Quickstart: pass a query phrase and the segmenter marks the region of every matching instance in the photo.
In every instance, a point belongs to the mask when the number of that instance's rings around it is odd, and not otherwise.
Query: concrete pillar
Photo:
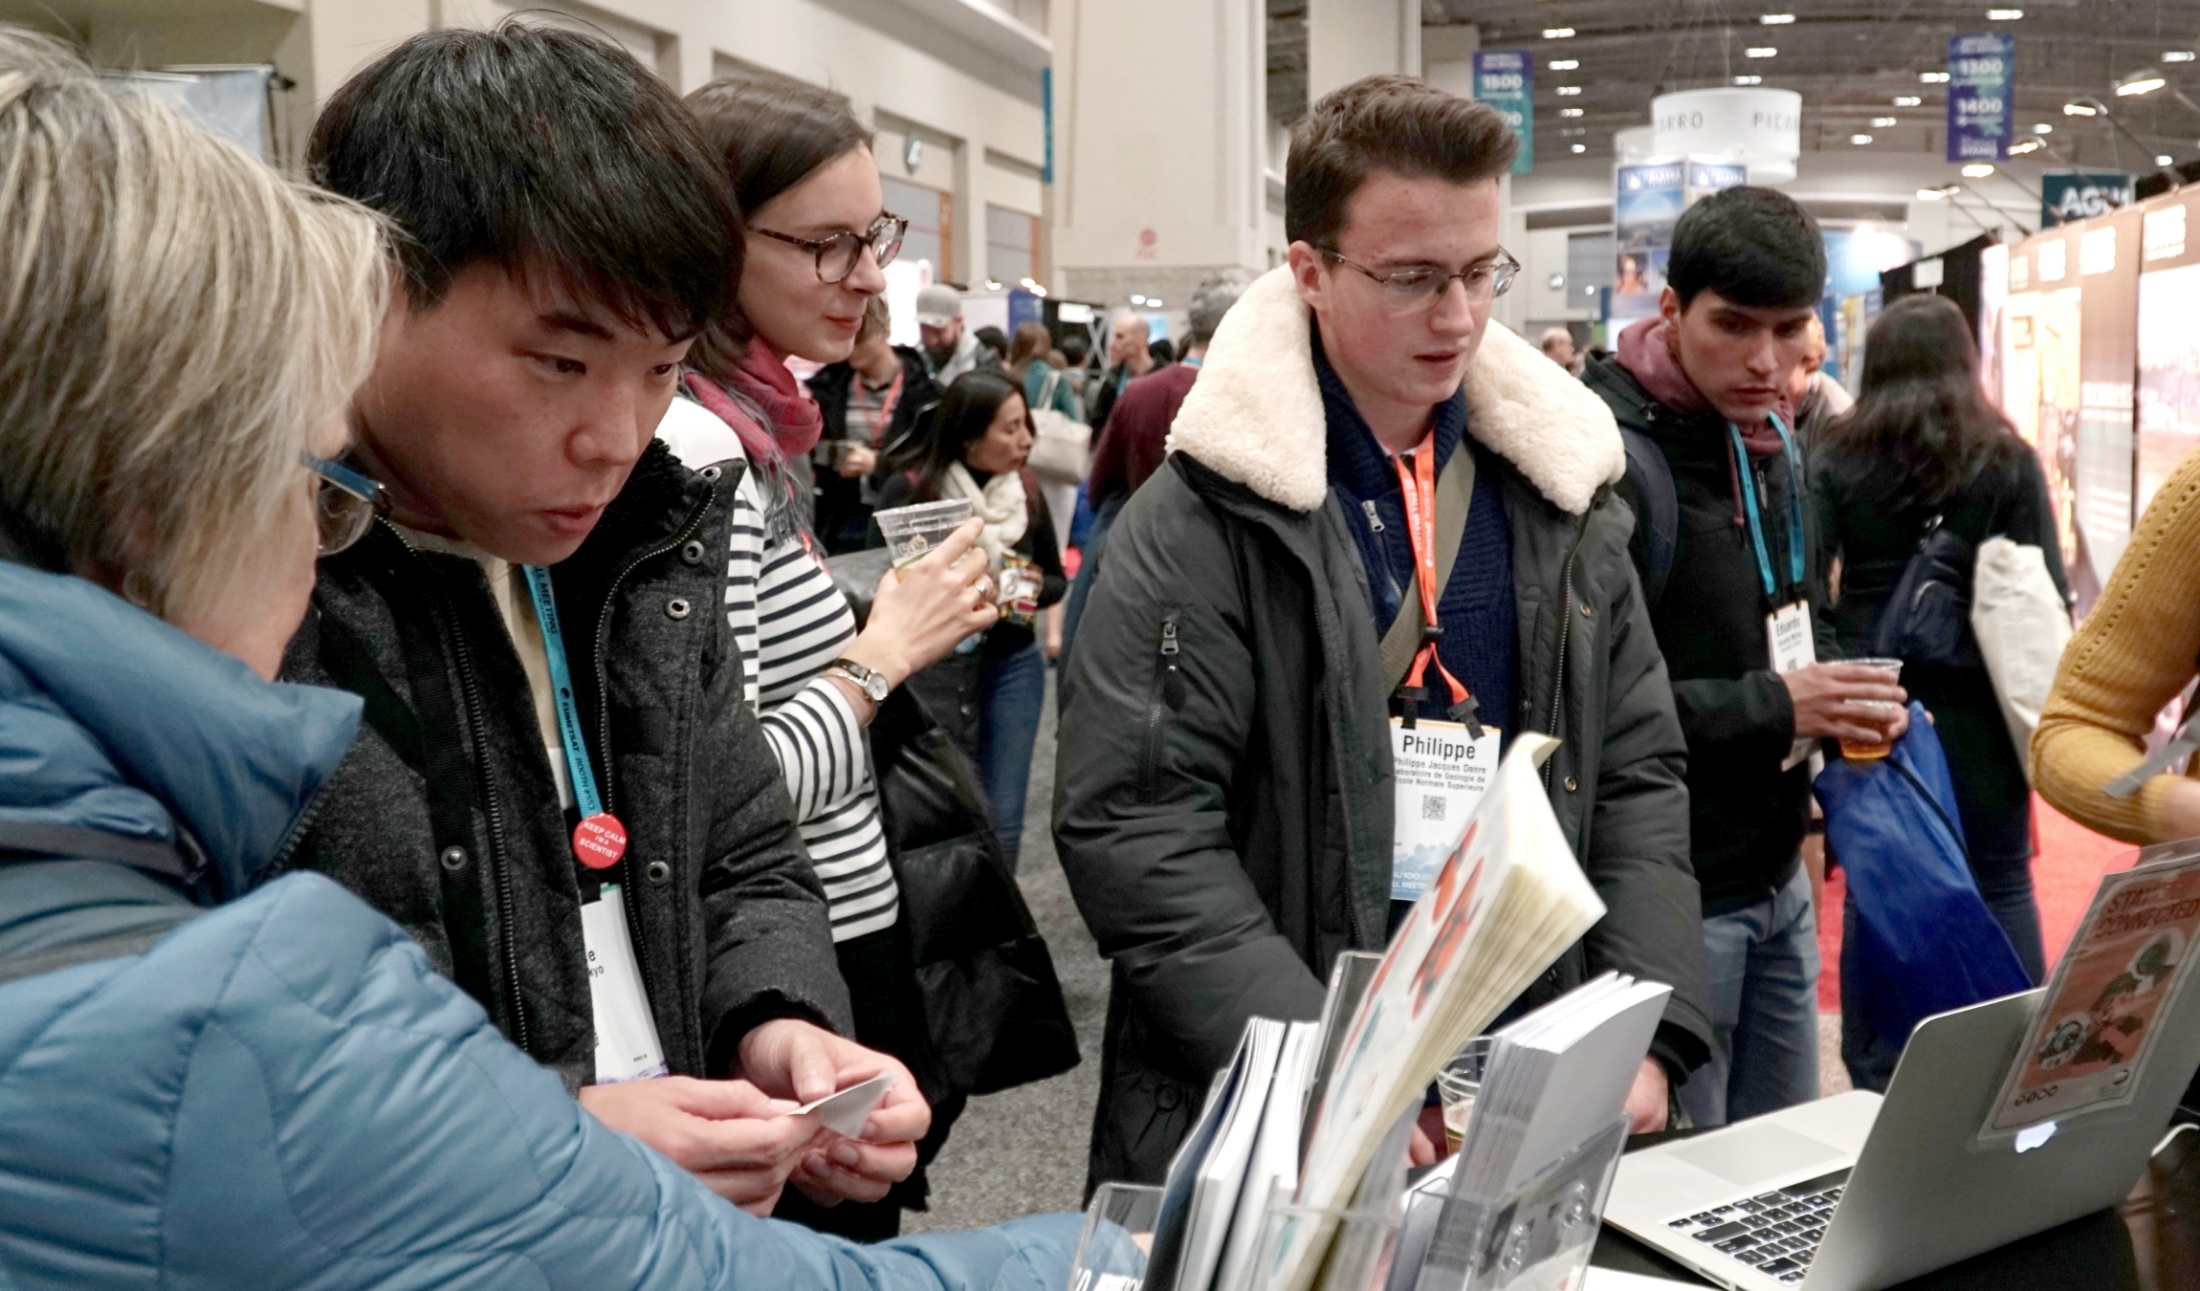
[[[1068,299],[1121,305],[1134,293],[1161,297],[1172,315],[1181,310],[1199,280],[1222,268],[1267,269],[1262,230],[1266,209],[1265,13],[1263,0],[1053,0],[1051,22],[1055,47],[1053,231],[1054,288]]]
[[[1307,12],[1308,92],[1310,104],[1330,92],[1369,75],[1395,73],[1418,76],[1422,73],[1421,6],[1419,0],[1309,0]]]

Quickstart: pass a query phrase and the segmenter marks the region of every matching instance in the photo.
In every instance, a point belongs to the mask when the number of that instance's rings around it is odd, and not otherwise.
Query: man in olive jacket
[[[1684,742],[1627,548],[1633,515],[1610,493],[1625,457],[1612,417],[1589,391],[1487,315],[1514,268],[1497,242],[1497,181],[1517,145],[1493,111],[1404,78],[1370,78],[1318,103],[1293,142],[1286,194],[1291,263],[1254,283],[1222,323],[1171,434],[1172,455],[1118,519],[1071,665],[1057,788],[1057,847],[1081,909],[1114,971],[1088,1182],[1158,1180],[1250,1017],[1315,1019],[1336,954],[1383,947],[1393,918],[1393,781],[1387,705],[1399,675],[1381,661],[1378,640],[1404,604],[1418,605],[1394,454],[1472,455],[1473,491],[1438,607],[1440,660],[1472,689],[1486,723],[1563,739],[1545,772],[1558,822],[1610,912],[1515,1007],[1542,1002],[1609,968],[1669,983],[1676,991],[1628,1103],[1638,1131],[1663,1126],[1670,1090],[1707,1052],[1698,894],[1690,869]]]

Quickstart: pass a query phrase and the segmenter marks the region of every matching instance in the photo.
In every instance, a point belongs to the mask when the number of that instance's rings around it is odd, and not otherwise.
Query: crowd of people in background
[[[125,1267],[210,1286],[530,1280],[556,1286],[1061,1287],[1075,1217],[898,1240],[991,1046],[1025,1042],[940,1012],[905,859],[945,837],[893,773],[919,753],[989,844],[965,854],[1014,876],[1051,668],[1062,716],[1052,830],[1071,892],[1113,970],[1088,1179],[1157,1182],[1251,1018],[1314,1019],[1339,952],[1381,949],[1417,892],[1397,865],[1391,724],[1452,720],[1496,750],[1526,730],[1559,738],[1542,777],[1564,840],[1609,911],[1505,1016],[1615,969],[1674,987],[1625,1104],[1634,1131],[1722,1124],[1817,1096],[1818,890],[1807,856],[1814,755],[1901,740],[1919,700],[1947,751],[1976,887],[2034,981],[2044,973],[2028,780],[2082,823],[2134,841],[2200,835],[2200,786],[2175,775],[2105,796],[2200,655],[2200,458],[2170,481],[2074,645],[2030,751],[2005,726],[1985,669],[1865,659],[1902,570],[1935,528],[2038,545],[2067,596],[2040,464],[1982,392],[1970,328],[1937,296],[1895,302],[1871,325],[1855,398],[1823,371],[1824,240],[1793,199],[1745,185],[1700,200],[1676,221],[1661,308],[1594,351],[1563,327],[1530,344],[1489,317],[1520,267],[1499,243],[1499,185],[1520,143],[1493,110],[1405,77],[1373,77],[1321,98],[1293,133],[1285,187],[1286,263],[1200,283],[1179,345],[1125,308],[1097,335],[1040,322],[970,328],[955,287],[927,284],[898,321],[884,294],[908,221],[885,208],[870,132],[841,93],[755,70],[677,97],[626,52],[590,36],[513,22],[409,39],[334,92],[294,182],[42,39],[0,26],[0,727],[13,750],[0,804],[0,1236],[11,1272],[59,1286]],[[878,512],[966,502],[972,518],[921,558],[888,571]],[[1902,1044],[1847,1015],[1842,1053],[1859,1084],[1884,1083]],[[859,1127],[828,1128],[806,1105],[878,1078],[890,1085]],[[1445,1136],[1424,1116],[1413,1158],[1435,1160]]]

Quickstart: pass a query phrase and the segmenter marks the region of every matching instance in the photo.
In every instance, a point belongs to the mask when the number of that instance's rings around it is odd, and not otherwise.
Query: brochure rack
[[[1479,1197],[1456,1191],[1443,1203],[1443,1213],[1416,1284],[1416,1291],[1552,1291],[1577,1285],[1592,1253],[1600,1227],[1603,1207],[1625,1143],[1630,1122],[1623,1115],[1580,1143],[1517,1189],[1496,1197]]]

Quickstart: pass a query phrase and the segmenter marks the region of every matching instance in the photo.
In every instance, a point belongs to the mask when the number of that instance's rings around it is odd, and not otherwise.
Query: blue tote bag
[[[1922,704],[1911,702],[1909,728],[1886,759],[1869,762],[1834,761],[1819,775],[1815,788],[1825,813],[1827,842],[1845,869],[1857,912],[1855,954],[1846,957],[1852,977],[1841,982],[1875,1032],[1899,1048],[1919,1021],[1934,1014],[2030,989],[2033,984],[1983,901],[1970,871],[1951,778],[1943,751]]]

